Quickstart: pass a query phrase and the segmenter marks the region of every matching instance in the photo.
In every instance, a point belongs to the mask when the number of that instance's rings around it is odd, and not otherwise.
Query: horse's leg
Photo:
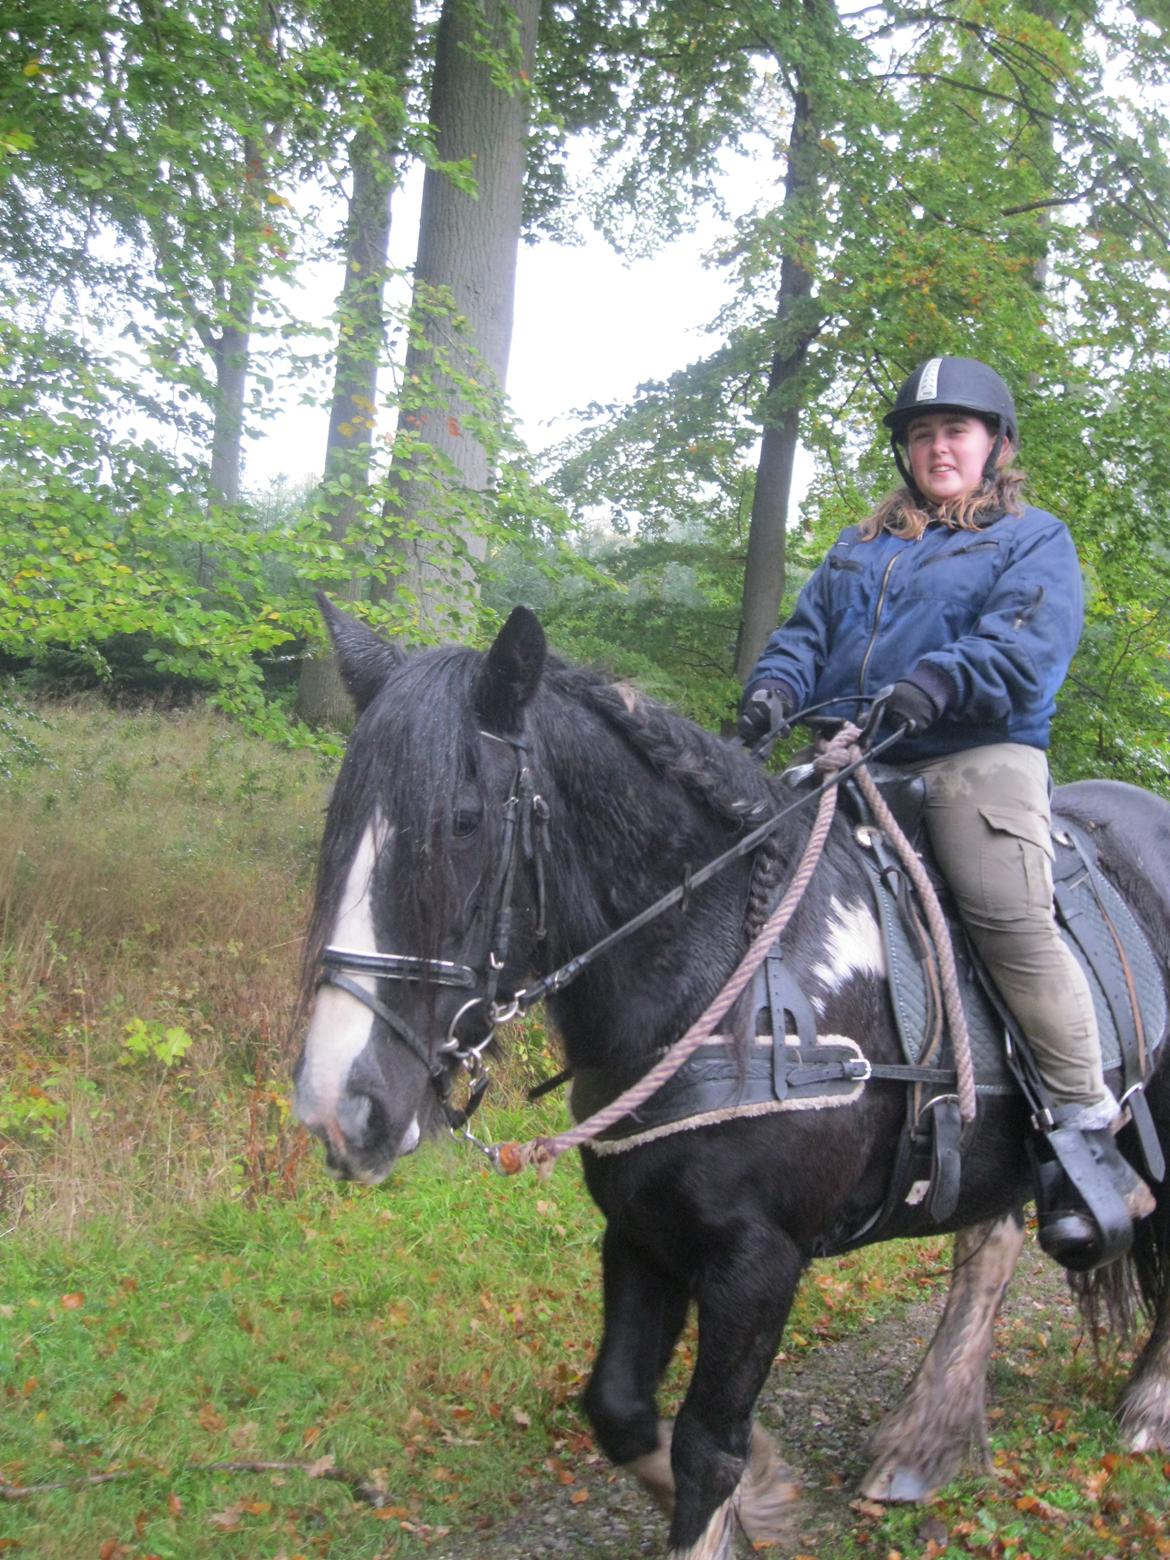
[[[1153,1327],[1122,1392],[1118,1409],[1123,1444],[1130,1450],[1139,1452],[1170,1451],[1170,1273],[1167,1268],[1165,1215],[1160,1208],[1154,1216],[1137,1227],[1134,1256],[1143,1243],[1146,1247],[1148,1266],[1156,1271]],[[1168,1195],[1163,1186],[1159,1202]]]
[[[671,1560],[729,1560],[738,1523],[756,1543],[782,1538],[783,1518],[797,1493],[763,1433],[753,1435],[752,1412],[776,1353],[803,1265],[796,1247],[781,1232],[754,1225],[737,1245],[714,1252],[698,1282],[699,1346],[695,1371],[674,1429],[671,1457],[677,1496],[671,1530]]]
[[[658,1382],[671,1356],[687,1315],[687,1289],[666,1275],[615,1232],[612,1225],[606,1229],[602,1247],[604,1315],[603,1338],[582,1402],[602,1449],[613,1462],[631,1471],[669,1516],[673,1506],[669,1427],[659,1424],[655,1396]]]
[[[871,1448],[874,1460],[860,1487],[865,1497],[886,1502],[922,1501],[957,1472],[975,1439],[987,1460],[988,1452],[985,1412],[985,1386],[995,1318],[1024,1242],[1023,1218],[1018,1212],[965,1229],[956,1234],[951,1288],[939,1327],[903,1399],[878,1428]]]

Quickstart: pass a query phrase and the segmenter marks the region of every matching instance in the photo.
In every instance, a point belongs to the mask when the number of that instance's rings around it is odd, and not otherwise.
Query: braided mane
[[[566,698],[585,707],[611,728],[660,775],[680,785],[690,796],[730,825],[760,822],[774,802],[766,773],[743,752],[650,698],[597,673],[550,657],[547,667],[548,683]]]

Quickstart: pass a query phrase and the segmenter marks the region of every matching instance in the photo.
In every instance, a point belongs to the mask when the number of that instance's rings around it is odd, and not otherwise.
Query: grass
[[[379,1554],[390,1543],[419,1547],[452,1513],[495,1506],[502,1474],[517,1483],[554,1440],[580,1431],[566,1404],[577,1391],[596,1329],[596,1297],[590,1281],[598,1223],[575,1175],[529,1198],[470,1163],[440,1153],[404,1167],[392,1194],[326,1189],[249,1209],[242,1201],[218,1201],[137,1230],[95,1219],[70,1240],[24,1241],[8,1254],[0,1303],[8,1344],[0,1347],[0,1379],[7,1383],[0,1461],[8,1483],[68,1480],[113,1468],[143,1470],[134,1481],[45,1493],[0,1511],[13,1540],[48,1560],[112,1538],[133,1555]],[[260,1474],[205,1471],[209,1463],[258,1460],[300,1465]],[[334,1476],[339,1472],[384,1492],[371,1503]]]
[[[0,1431],[0,1476],[11,1485],[68,1481],[111,1470],[138,1470],[133,1480],[42,1493],[0,1509],[9,1540],[46,1560],[63,1560],[112,1541],[128,1556],[365,1556],[421,1553],[442,1531],[497,1520],[537,1482],[552,1479],[573,1491],[598,1457],[574,1404],[590,1365],[600,1322],[596,1251],[601,1228],[575,1166],[564,1165],[549,1184],[499,1180],[451,1145],[404,1164],[391,1189],[322,1188],[250,1208],[240,1199],[169,1212],[148,1229],[91,1219],[71,1236],[10,1242],[0,1288],[0,1378],[7,1401]],[[854,1257],[825,1270],[804,1294],[787,1348],[800,1353],[865,1325],[898,1299],[900,1284]],[[211,1470],[210,1463],[260,1461],[300,1465],[262,1473]],[[691,1335],[665,1397],[676,1396],[695,1344]],[[501,1134],[533,1127],[505,1113],[495,1123]],[[372,1501],[356,1497],[349,1478],[383,1492]],[[920,1264],[942,1254],[921,1247]]]
[[[0,1485],[68,1484],[0,1504],[0,1551],[46,1560],[327,1556],[333,1560],[422,1555],[446,1529],[472,1534],[549,1482],[581,1499],[601,1462],[574,1404],[598,1338],[597,1219],[575,1164],[564,1161],[551,1182],[497,1180],[468,1149],[442,1144],[406,1163],[387,1188],[333,1188],[287,1115],[299,949],[329,771],[317,758],[268,749],[205,711],[120,713],[85,703],[40,708],[40,765],[15,762],[0,796]],[[972,1554],[1029,1558],[1170,1554],[1162,1522],[1166,1476],[1159,1458],[1118,1458],[1110,1413],[1123,1365],[1095,1362],[1067,1315],[1005,1326],[993,1390],[998,1481],[959,1480],[926,1511],[859,1507],[824,1560]],[[816,1267],[805,1282],[784,1341],[784,1358],[812,1360],[823,1344],[854,1336],[944,1281],[945,1241],[885,1247]],[[556,1129],[558,1105],[516,1112],[526,1073],[546,1063],[547,1040],[532,1028],[483,1113],[483,1129],[500,1139]],[[687,1333],[663,1395],[668,1413],[685,1383],[696,1345]]]
[[[27,1215],[66,1231],[93,1213],[127,1218],[167,1197],[179,1203],[220,1190],[240,1175],[241,1122],[251,1118],[254,1133],[280,1134],[279,1082],[287,1072],[297,985],[297,959],[328,775],[317,758],[268,750],[208,712],[121,714],[94,704],[46,707],[35,737],[45,762],[16,769],[0,801],[0,1229]],[[181,1066],[166,1036],[180,1036]]]

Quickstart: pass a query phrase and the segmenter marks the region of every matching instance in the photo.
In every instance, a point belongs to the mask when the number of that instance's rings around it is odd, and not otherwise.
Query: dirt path
[[[767,1551],[774,1560],[792,1560],[797,1555],[835,1560],[835,1536],[856,1526],[850,1505],[865,1467],[865,1441],[885,1412],[894,1405],[921,1356],[942,1311],[941,1296],[913,1303],[861,1333],[775,1367],[760,1399],[758,1417],[777,1442],[804,1490],[801,1509],[794,1516],[791,1546]],[[546,1556],[571,1556],[573,1560],[626,1560],[664,1554],[666,1524],[649,1500],[599,1457],[580,1469],[572,1490],[541,1484],[523,1492],[523,1502],[512,1512],[471,1535],[449,1538],[429,1551],[438,1560],[534,1560]],[[1070,1315],[1073,1309],[1060,1271],[1029,1242],[1000,1318],[998,1358],[1011,1365],[1013,1322],[1056,1308]]]

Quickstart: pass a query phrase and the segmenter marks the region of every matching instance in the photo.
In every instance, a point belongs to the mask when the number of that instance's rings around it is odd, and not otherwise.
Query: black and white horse
[[[473,1058],[527,973],[551,971],[629,919],[777,807],[766,776],[747,755],[651,702],[549,656],[538,620],[517,608],[487,653],[452,647],[406,654],[324,603],[340,666],[360,715],[328,810],[308,957],[315,1000],[297,1075],[297,1114],[322,1139],[335,1174],[376,1183],[453,1109],[446,1097],[451,1062]],[[672,1557],[726,1557],[738,1524],[755,1540],[777,1533],[790,1486],[752,1417],[804,1267],[882,1205],[904,1116],[904,1086],[873,1080],[844,1108],[761,1115],[669,1136],[621,1154],[583,1153],[588,1188],[604,1215],[604,1335],[583,1404],[607,1456],[635,1472],[669,1512]],[[983,1426],[984,1380],[995,1315],[1025,1237],[1021,1208],[1030,1196],[1023,1100],[1002,1097],[983,1104],[956,1211],[943,1228],[956,1232],[954,1280],[939,1330],[905,1397],[879,1430],[864,1492],[879,1499],[922,1499],[954,1473]],[[763,872],[740,859],[596,962],[548,1003],[570,1067],[627,1077],[681,1035],[727,980],[808,834],[799,814],[776,831]],[[852,1038],[872,1061],[898,1062],[878,927],[844,830],[834,827],[815,878],[783,938],[788,965],[798,971],[823,1033]],[[1170,962],[1170,804],[1129,786],[1087,781],[1059,793],[1063,812],[1098,823],[1102,865],[1122,889],[1154,945]],[[1122,1399],[1121,1434],[1129,1448],[1170,1448],[1170,1299],[1165,1204],[1140,1226],[1132,1257],[1154,1327]],[[673,1428],[659,1423],[655,1390],[692,1304],[698,1308],[699,1344],[694,1372]],[[1170,1099],[1162,1076],[1147,1091],[1159,1135],[1170,1148]],[[923,1204],[887,1223],[881,1238],[931,1233]]]

